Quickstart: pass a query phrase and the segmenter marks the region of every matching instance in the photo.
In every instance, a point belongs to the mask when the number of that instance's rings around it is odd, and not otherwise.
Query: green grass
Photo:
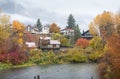
[[[0,64],[0,70],[11,68],[11,64],[1,63]]]

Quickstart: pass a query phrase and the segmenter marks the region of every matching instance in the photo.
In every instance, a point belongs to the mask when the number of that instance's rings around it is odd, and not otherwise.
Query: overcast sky
[[[41,20],[41,22],[46,23],[50,23],[54,22],[58,24],[60,26],[65,27],[67,24],[67,19],[69,15],[69,14],[73,14],[74,18],[76,19],[76,23],[80,25],[80,29],[85,30],[89,29],[88,28],[89,23],[92,21],[95,16],[103,12],[104,11],[108,11],[117,12],[120,7],[120,0],[12,0],[15,1],[17,3],[21,4],[25,9],[29,11],[29,13],[26,13],[30,16],[24,16],[25,17],[31,21],[31,20],[36,21],[37,18],[40,18]],[[16,16],[14,16],[15,19],[17,15],[19,15],[12,14]],[[20,16],[22,16],[22,15],[19,16],[19,18],[21,18]],[[23,18],[22,19],[23,21]]]

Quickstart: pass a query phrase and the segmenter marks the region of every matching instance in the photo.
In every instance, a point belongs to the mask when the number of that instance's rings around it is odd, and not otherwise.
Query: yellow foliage
[[[21,38],[18,39],[18,44],[23,45],[23,39]]]
[[[113,14],[109,12],[104,11],[106,12],[104,12],[100,15],[96,16],[94,20],[95,24],[96,24],[101,27],[103,26],[107,26],[109,24],[113,23],[113,19],[111,15]]]
[[[15,21],[14,19],[12,26],[13,24],[13,28],[17,30],[17,31],[21,31],[24,30],[24,25],[18,21]]]
[[[19,33],[18,36],[21,37],[23,36],[23,33]]]
[[[99,33],[97,29],[98,29],[94,24],[92,21],[89,25],[89,30],[91,34],[97,36],[95,35],[99,35]]]
[[[1,15],[0,18],[0,23],[5,24],[9,22],[10,18],[10,16],[6,15]]]
[[[58,24],[52,23],[49,30],[51,34],[52,33],[59,33],[60,32],[60,28],[56,25]]]

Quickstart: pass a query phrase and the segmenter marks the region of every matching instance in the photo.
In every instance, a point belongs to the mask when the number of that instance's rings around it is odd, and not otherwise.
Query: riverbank
[[[0,63],[0,70],[4,69],[13,68],[25,67],[37,65],[42,65],[57,64],[72,63],[84,63],[93,62],[97,62],[95,61],[99,58],[99,54],[93,53],[88,54],[89,50],[90,50],[89,48],[85,49],[76,48],[72,48],[68,50],[62,52],[62,51],[59,53],[54,53],[53,51],[43,52],[39,50],[34,50],[30,51],[28,60],[25,62],[21,64],[16,64],[16,65],[8,63]]]
[[[81,63],[83,62],[79,63],[70,63],[66,62],[66,63],[52,64],[39,64],[31,63],[27,63],[19,65],[14,65],[2,63],[0,63],[0,70],[4,70],[8,69],[19,68],[29,67],[36,66],[41,66],[54,65],[58,65],[71,64],[75,64],[73,65],[78,64],[98,64],[95,62],[85,62]]]
[[[33,63],[26,63],[19,65],[13,65],[4,63],[0,63],[0,70],[4,70],[14,68],[19,68],[26,67],[37,66],[37,64]]]

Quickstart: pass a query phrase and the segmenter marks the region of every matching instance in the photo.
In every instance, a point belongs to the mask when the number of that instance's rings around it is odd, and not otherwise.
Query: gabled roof
[[[84,32],[81,34],[83,35],[89,32],[89,30],[88,30]]]
[[[52,38],[50,37],[40,37],[40,39],[49,40]]]
[[[56,40],[50,40],[50,44],[61,44],[60,41]]]
[[[26,42],[24,43],[28,46],[26,47],[36,47],[36,46],[35,42]]]
[[[68,30],[75,30],[71,28],[64,28],[66,29],[62,29],[61,31]]]

